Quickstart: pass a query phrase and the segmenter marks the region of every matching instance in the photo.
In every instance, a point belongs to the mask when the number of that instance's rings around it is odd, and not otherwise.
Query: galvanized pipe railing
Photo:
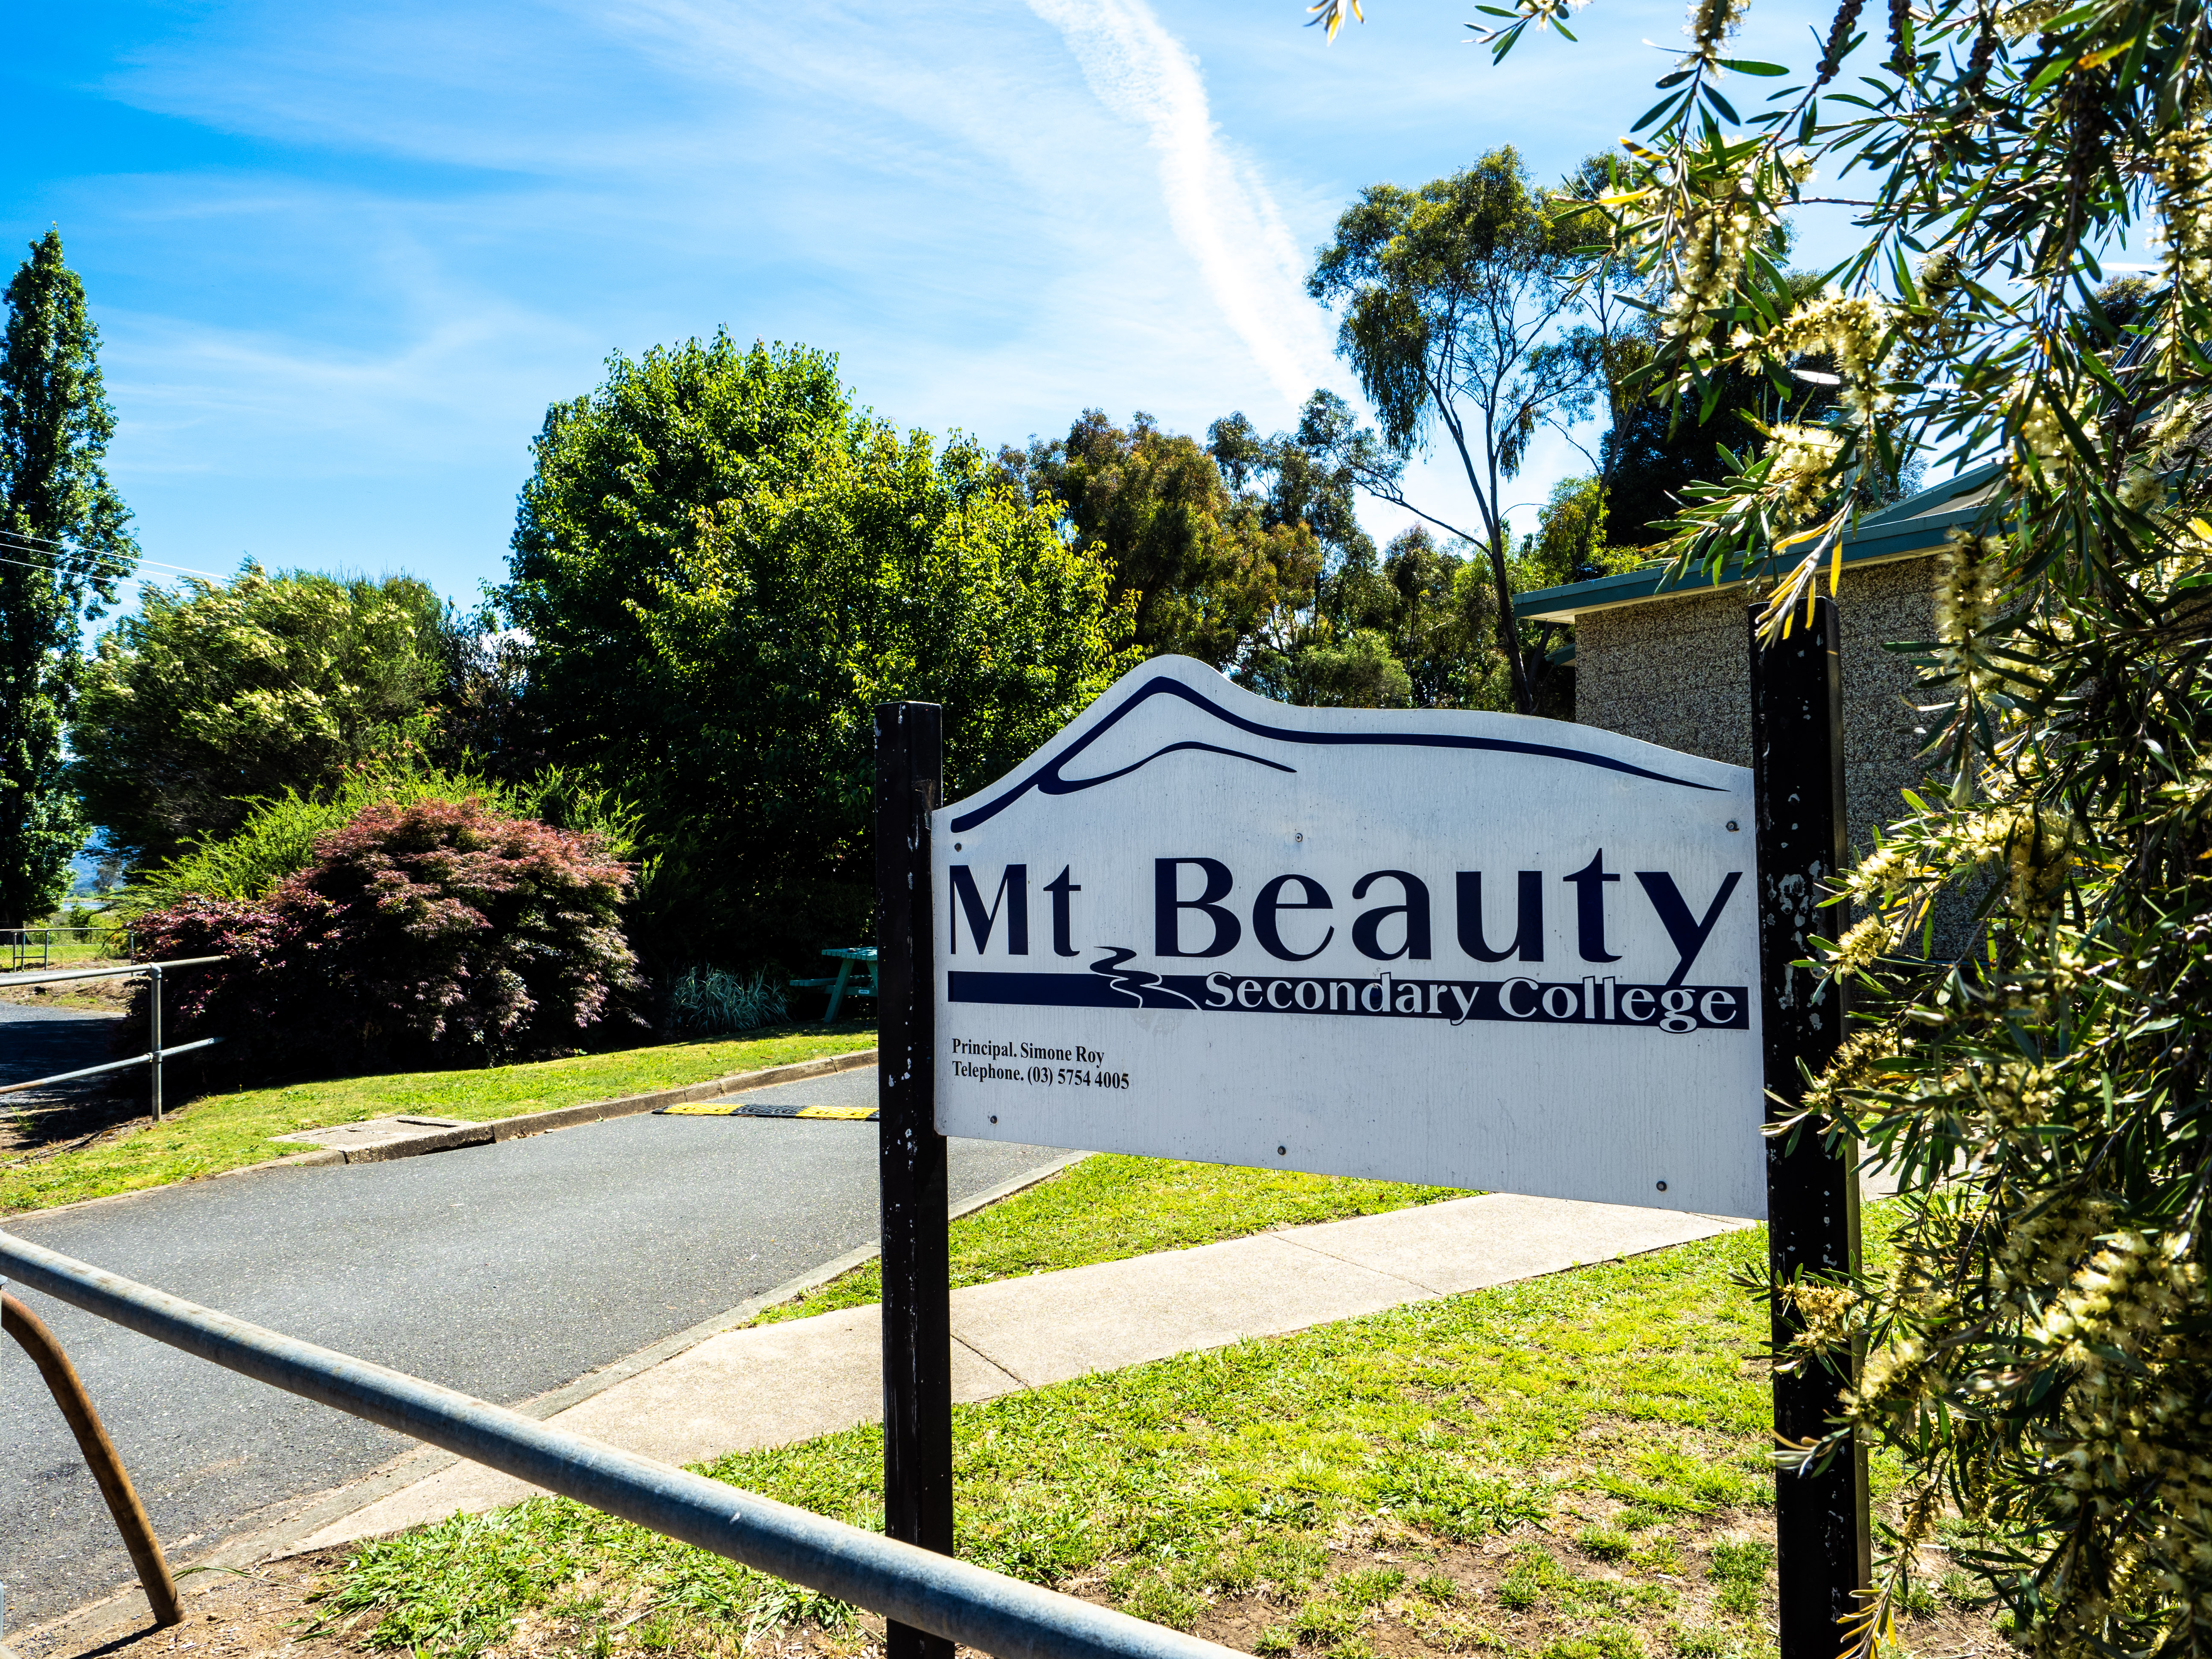
[[[13,970],[21,969],[32,951],[31,936],[39,935],[40,967],[49,965],[56,936],[65,934],[122,936],[125,954],[135,949],[135,930],[128,927],[28,927],[0,929],[0,948],[12,958]]]
[[[0,988],[10,988],[106,977],[125,977],[145,975],[156,970],[209,964],[229,960],[228,957],[218,955],[196,958],[174,959],[157,963],[131,963],[106,968],[62,969],[0,975]]]
[[[214,1046],[223,1040],[218,1036],[165,1048],[163,1042],[163,970],[224,962],[228,957],[215,956],[106,969],[65,970],[0,977],[0,989],[100,978],[144,976],[149,981],[149,1051],[145,1054],[0,1087],[0,1095],[41,1088],[47,1085],[142,1065],[149,1065],[149,1101],[151,1119],[158,1124],[164,1117],[164,1061],[167,1057]]]
[[[386,1426],[678,1540],[1003,1659],[1232,1659],[1231,1650],[827,1518],[534,1420],[485,1401],[249,1324],[0,1232],[0,1273],[100,1316],[251,1377]]]
[[[39,1089],[51,1085],[151,1064],[157,1056],[150,1053],[13,1085],[0,1085],[0,1096]],[[222,1037],[210,1037],[161,1049],[159,1057],[165,1060],[185,1054],[221,1044]]]

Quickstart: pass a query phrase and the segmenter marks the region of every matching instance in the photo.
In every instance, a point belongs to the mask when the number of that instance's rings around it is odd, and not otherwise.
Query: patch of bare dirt
[[[276,1562],[245,1572],[214,1571],[188,1574],[179,1583],[186,1619],[178,1626],[157,1629],[145,1614],[119,1634],[102,1626],[96,1615],[10,1640],[20,1659],[349,1659],[360,1650],[334,1638],[306,1635],[315,1613],[309,1601],[325,1577],[343,1563],[344,1552]]]
[[[43,985],[0,987],[0,1000],[27,1006],[67,1009],[119,1015],[125,1011],[134,981],[123,978],[64,981]]]

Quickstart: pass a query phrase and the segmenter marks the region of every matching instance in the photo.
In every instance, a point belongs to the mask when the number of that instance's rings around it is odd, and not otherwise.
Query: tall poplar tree
[[[7,289],[4,351],[0,351],[0,925],[23,925],[43,915],[66,890],[69,863],[86,829],[67,780],[64,732],[73,695],[82,622],[98,617],[136,564],[137,548],[128,531],[130,514],[106,477],[102,459],[115,423],[97,361],[97,336],[79,278],[67,268],[58,230],[38,240]]]

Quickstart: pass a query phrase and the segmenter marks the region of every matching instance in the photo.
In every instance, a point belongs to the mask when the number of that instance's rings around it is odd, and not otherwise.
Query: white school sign
[[[1167,657],[1133,671],[1007,778],[933,815],[937,1127],[943,1133],[1762,1218],[1766,1211],[1752,774],[1584,726],[1496,714],[1297,709],[1247,694],[1200,663]]]

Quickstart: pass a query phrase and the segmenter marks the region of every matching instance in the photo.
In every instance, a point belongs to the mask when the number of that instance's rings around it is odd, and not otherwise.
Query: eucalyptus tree
[[[1417,507],[1421,517],[1483,549],[1496,593],[1496,624],[1517,709],[1534,713],[1538,700],[1512,621],[1506,485],[1518,472],[1535,434],[1547,424],[1563,426],[1586,415],[1603,384],[1602,364],[1569,343],[1565,325],[1584,305],[1572,238],[1554,222],[1547,195],[1534,189],[1517,152],[1504,146],[1458,173],[1411,191],[1387,184],[1370,186],[1337,221],[1333,240],[1320,251],[1307,283],[1311,295],[1340,310],[1338,346],[1376,414],[1380,446],[1358,461],[1365,486],[1403,506],[1402,465],[1411,454],[1442,437],[1459,461],[1475,508],[1472,528],[1464,530]]]
[[[1936,789],[1916,798],[1849,881],[1827,966],[1856,1029],[1784,1132],[1859,1139],[1904,1182],[1887,1271],[1781,1287],[1794,1334],[1779,1362],[1858,1370],[1829,1434],[1789,1460],[1838,1456],[1858,1436],[1894,1447],[1906,1468],[1875,1599],[1854,1636],[1873,1650],[1948,1512],[1964,1521],[1948,1559],[1984,1572],[2038,1654],[2176,1659],[2212,1651],[2212,1296],[2206,1288],[2212,1158],[2212,25],[2202,0],[1900,0],[1863,29],[1861,0],[1842,0],[1807,71],[1732,55],[1745,0],[1694,0],[1688,40],[1628,144],[1646,177],[1599,200],[1661,294],[1650,386],[1711,409],[1735,374],[1783,378],[1810,355],[1827,358],[1836,408],[1826,419],[1778,420],[1695,487],[1671,548],[1678,577],[1747,563],[1761,585],[1767,637],[1789,633],[1836,574],[1839,544],[1915,451],[1996,463],[1980,521],[1956,533],[1941,567],[1936,635],[1919,652]],[[1794,288],[1765,243],[1817,173],[1844,180],[1862,244],[1811,292]],[[1929,907],[1967,876],[1981,924],[1955,956],[1938,947]],[[1488,34],[1497,57],[1565,15],[1566,0],[1514,0]],[[2123,259],[2148,271],[2141,288],[2109,291],[2106,270]],[[1724,76],[1775,86],[1753,106]],[[1320,0],[1333,30],[1354,0]]]
[[[100,616],[136,565],[137,549],[129,532],[130,514],[106,477],[103,459],[115,425],[97,357],[98,338],[80,278],[68,268],[57,229],[38,240],[7,288],[4,350],[0,350],[0,926],[36,921],[67,890],[70,861],[86,830],[68,779],[64,734],[72,702],[82,623]]]
[[[1446,665],[1424,673],[1408,660],[1405,700],[1426,697],[1425,704],[1557,714],[1568,707],[1565,679],[1540,648],[1541,636],[1514,621],[1509,599],[1529,568],[1524,560],[1511,559],[1501,583],[1492,547],[1437,516],[1407,493],[1404,476],[1408,457],[1363,424],[1342,397],[1323,389],[1309,398],[1294,432],[1277,441],[1313,458],[1332,475],[1443,530],[1452,565],[1450,621],[1435,650],[1417,650]],[[1327,570],[1320,586],[1314,639],[1299,642],[1340,648],[1357,634],[1374,636],[1352,684],[1380,684],[1364,667],[1375,653],[1391,651],[1395,620],[1416,590],[1398,592],[1398,576],[1438,547],[1424,526],[1417,535],[1399,537],[1382,560],[1369,542]],[[1518,679],[1504,645],[1514,646],[1523,669]],[[1292,673],[1285,684],[1303,683]]]

